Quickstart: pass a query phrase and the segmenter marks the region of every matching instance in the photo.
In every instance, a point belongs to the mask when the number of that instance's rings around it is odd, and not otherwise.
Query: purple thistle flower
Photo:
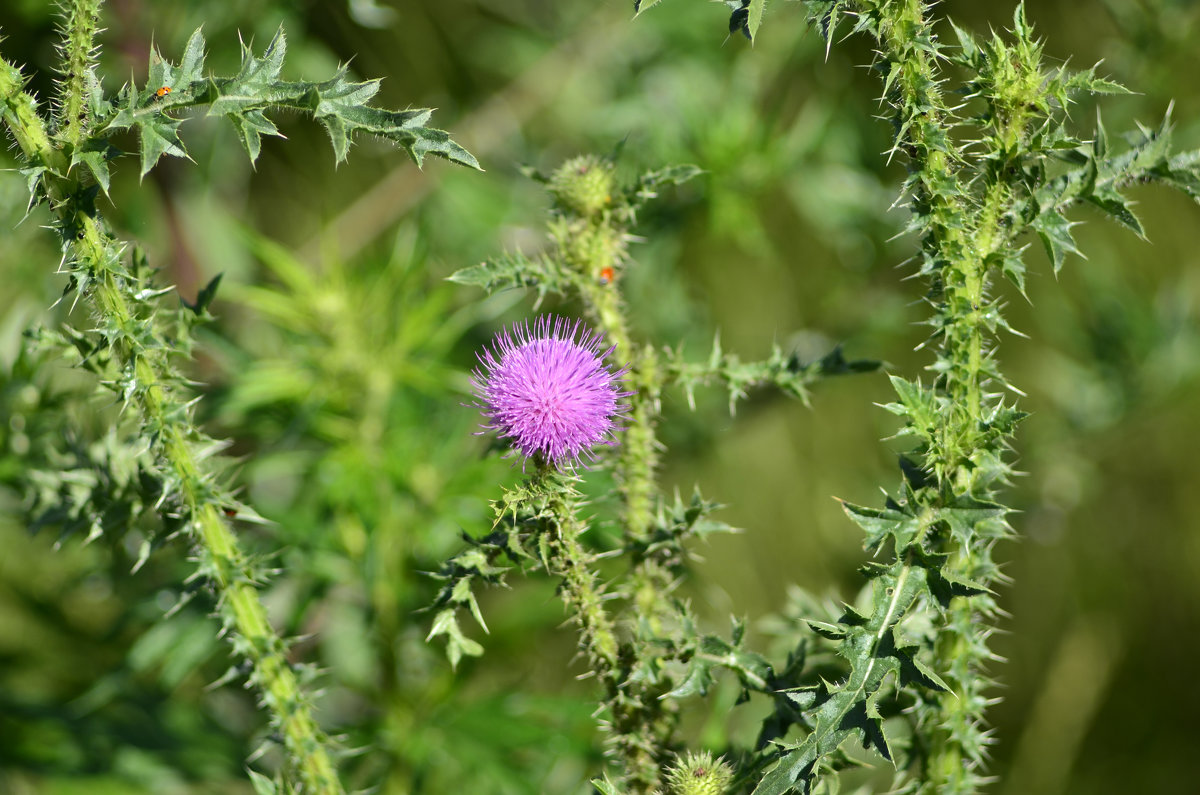
[[[473,384],[480,401],[478,405],[488,422],[483,427],[511,440],[513,447],[526,458],[537,455],[556,466],[573,466],[583,457],[594,459],[593,446],[615,443],[611,435],[619,429],[618,420],[627,408],[618,401],[631,393],[619,390],[624,370],[614,373],[603,362],[614,349],[601,350],[602,336],[586,328],[579,320],[572,324],[562,318],[545,315],[530,323],[517,324],[497,335],[491,346],[478,355],[481,367],[474,372]]]

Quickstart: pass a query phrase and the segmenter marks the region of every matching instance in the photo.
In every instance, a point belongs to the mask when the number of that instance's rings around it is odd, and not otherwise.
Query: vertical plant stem
[[[629,370],[628,383],[631,392],[628,426],[622,435],[617,471],[625,504],[624,513],[625,531],[631,539],[644,542],[650,532],[654,517],[655,475],[659,460],[659,447],[654,426],[661,394],[658,356],[651,346],[638,346],[632,340],[621,303],[618,283],[615,279],[607,284],[591,284],[584,291],[584,299],[608,341],[614,345],[617,365]],[[593,263],[591,270],[595,272],[618,264],[614,262]]]
[[[1001,382],[988,346],[986,317],[990,257],[1000,244],[999,224],[1006,194],[1001,183],[988,186],[980,207],[968,204],[952,151],[950,116],[940,92],[933,34],[921,0],[869,3],[879,20],[879,40],[894,95],[888,98],[897,110],[895,149],[909,156],[913,205],[923,225],[924,267],[933,284],[935,339],[938,345],[934,392],[945,399],[940,422],[925,453],[924,465],[934,482],[916,491],[916,500],[934,510],[990,502],[1004,469],[982,465],[991,457],[999,463],[1006,444],[983,433],[997,399],[985,393],[988,381]],[[934,661],[951,692],[923,694],[924,705],[917,712],[919,742],[924,751],[925,773],[917,788],[922,793],[972,793],[979,787],[987,737],[982,725],[987,699],[982,692],[990,683],[982,667],[992,657],[986,645],[996,607],[990,595],[955,598],[947,607],[933,646]],[[963,524],[961,535],[945,534],[939,546],[949,557],[949,574],[988,586],[998,578],[990,550],[1007,525],[991,528],[983,523]]]
[[[623,498],[624,535],[627,545],[635,549],[647,545],[653,531],[658,490],[656,476],[660,447],[654,426],[660,410],[662,377],[658,355],[651,345],[636,345],[629,332],[616,278],[605,283],[587,282],[581,291],[584,302],[614,350],[617,365],[628,369],[627,386],[631,393],[628,423],[622,435],[615,471]],[[662,764],[667,761],[679,718],[673,702],[663,698],[666,691],[653,683],[653,675],[620,682],[612,703],[621,705],[622,719],[614,721],[618,745],[628,746],[625,770],[633,793],[650,793],[658,788]],[[628,580],[622,591],[631,601],[639,621],[656,638],[665,638],[672,613],[670,594],[675,582],[672,573],[647,553],[634,558]],[[591,263],[588,272],[595,273],[620,265],[616,261]],[[631,664],[654,665],[649,661],[631,660]]]
[[[623,775],[624,783],[630,793],[652,793],[659,783],[661,749],[647,719],[650,714],[642,690],[631,688],[629,679],[632,650],[629,645],[620,643],[612,620],[605,611],[596,575],[589,566],[589,556],[580,542],[580,536],[586,527],[578,515],[578,506],[571,497],[573,491],[568,484],[555,483],[551,489],[547,511],[551,519],[547,528],[554,575],[561,577],[560,595],[580,629],[580,649],[605,689],[604,701],[610,713],[610,743]],[[558,476],[544,466],[538,476],[546,483]]]
[[[257,590],[261,577],[255,565],[245,554],[219,512],[221,489],[203,463],[203,450],[213,444],[195,427],[188,399],[182,394],[184,379],[174,372],[170,341],[163,338],[142,294],[153,294],[149,285],[140,283],[121,263],[122,248],[79,197],[80,184],[68,176],[67,157],[53,146],[32,100],[21,88],[21,77],[15,68],[0,60],[0,107],[4,120],[30,166],[46,168],[40,179],[71,253],[66,266],[95,310],[100,330],[122,374],[121,388],[127,405],[136,411],[163,467],[166,488],[177,493],[187,530],[199,553],[200,570],[217,592],[218,610],[235,653],[251,663],[251,679],[283,740],[290,764],[298,778],[299,791],[307,795],[341,795],[342,791],[324,736],[313,717],[311,707],[286,654],[286,645],[271,627]]]
[[[64,77],[60,87],[61,91],[58,117],[59,127],[58,136],[65,142],[76,148],[83,139],[88,119],[87,104],[88,81],[92,67],[95,48],[95,37],[98,31],[99,15],[102,0],[71,0],[66,4],[62,48]]]
[[[189,521],[187,526],[199,552],[201,570],[216,590],[220,615],[236,652],[246,657],[253,667],[249,678],[275,721],[305,793],[316,795],[338,795],[343,791],[327,748],[328,741],[312,716],[312,708],[286,656],[286,645],[271,626],[257,590],[261,576],[241,548],[218,509],[212,476],[206,472],[199,457],[190,415],[171,378],[171,365],[164,349],[148,346],[139,351],[127,341],[146,338],[148,321],[135,315],[126,298],[127,287],[112,266],[119,261],[116,241],[101,229],[96,219],[84,214],[78,218],[82,234],[74,245],[76,268],[86,272],[94,285],[92,294],[99,315],[112,321],[120,332],[112,349],[125,369],[132,369],[137,386],[133,393],[144,427],[151,431],[157,452],[178,489]]]

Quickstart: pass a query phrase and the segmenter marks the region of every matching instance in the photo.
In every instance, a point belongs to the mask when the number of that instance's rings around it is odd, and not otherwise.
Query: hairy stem
[[[29,166],[51,168],[58,171],[66,172],[67,160],[59,151],[52,146],[43,121],[31,96],[23,91],[24,81],[19,69],[0,58],[0,109],[4,121],[26,160]]]
[[[651,719],[658,712],[642,690],[630,686],[629,677],[634,651],[630,645],[620,643],[613,622],[604,609],[596,575],[589,566],[589,557],[579,539],[586,527],[578,515],[578,505],[572,500],[570,486],[552,488],[548,509],[551,519],[549,524],[551,573],[561,578],[560,595],[580,630],[580,649],[604,688],[604,702],[609,712],[609,741],[629,792],[637,794],[653,792],[659,784],[662,748],[654,731],[656,727]],[[558,476],[544,467],[538,475],[544,480]]]
[[[659,447],[654,426],[661,392],[658,356],[651,346],[638,346],[631,338],[621,302],[617,280],[605,284],[589,285],[583,296],[590,312],[596,319],[607,340],[615,346],[616,364],[629,370],[628,383],[631,392],[628,425],[623,433],[618,458],[617,472],[625,505],[624,520],[626,533],[631,540],[644,541],[649,534],[654,516],[654,499],[657,492],[655,476],[659,458]],[[613,261],[593,264],[594,272],[618,264]]]
[[[144,426],[154,429],[157,451],[175,477],[189,518],[190,535],[200,550],[203,570],[218,592],[220,616],[231,631],[230,636],[237,651],[250,659],[253,669],[250,677],[276,720],[306,793],[332,795],[343,792],[326,748],[327,740],[313,717],[311,707],[286,656],[286,646],[271,626],[257,590],[260,577],[216,507],[210,479],[197,455],[190,427],[181,422],[179,397],[170,381],[171,365],[162,349],[150,348],[140,351],[119,342],[113,350],[126,366],[131,365],[141,388],[136,392]],[[124,288],[109,264],[118,260],[116,241],[101,229],[95,217],[80,216],[82,235],[75,247],[78,267],[90,273],[96,286],[93,294],[99,314],[114,321],[126,339],[137,339],[139,318],[129,309]]]
[[[78,146],[85,136],[88,119],[87,102],[88,80],[94,62],[95,40],[98,29],[100,8],[103,0],[70,0],[67,5],[63,29],[62,55],[64,77],[60,87],[61,91],[58,118],[59,125],[58,136],[61,140],[73,146]]]
[[[934,60],[933,35],[922,0],[870,4],[878,15],[882,56],[896,77],[890,102],[898,109],[896,148],[909,156],[914,207],[922,221],[926,268],[933,281],[937,351],[935,391],[946,398],[949,409],[940,413],[940,424],[925,454],[925,465],[935,482],[917,491],[917,501],[932,508],[946,508],[965,500],[989,500],[994,485],[978,464],[981,452],[1001,456],[1002,443],[987,439],[981,431],[996,401],[984,392],[993,372],[984,314],[987,309],[989,258],[1002,243],[998,229],[1006,194],[999,183],[988,186],[981,207],[967,207],[950,144],[951,121],[939,89],[940,79]],[[926,770],[918,790],[927,793],[973,793],[981,780],[978,772],[987,740],[981,723],[986,700],[981,692],[989,682],[982,668],[987,659],[988,617],[994,616],[994,604],[988,595],[956,598],[947,606],[933,648],[935,663],[951,692],[925,694],[927,709],[917,711]],[[940,544],[949,557],[949,573],[986,585],[996,577],[989,555],[996,538],[969,532],[957,540],[947,535]]]
[[[659,410],[662,383],[659,358],[652,346],[635,344],[630,335],[616,278],[603,283],[589,283],[580,291],[587,307],[609,342],[615,345],[616,364],[628,370],[626,385],[631,392],[628,424],[622,435],[615,471],[624,503],[624,534],[627,545],[634,547],[647,544],[653,529],[658,491],[656,477],[660,446],[654,429]],[[648,681],[617,681],[612,701],[623,706],[619,720],[614,718],[615,743],[622,751],[628,783],[634,793],[651,793],[659,784],[660,766],[671,746],[678,717],[672,705],[662,698],[666,691]],[[656,637],[663,636],[672,613],[669,594],[674,585],[672,573],[647,555],[634,560],[624,592],[648,631]],[[592,262],[587,270],[594,273],[620,265],[617,261]]]
[[[250,677],[281,736],[304,795],[339,795],[343,792],[327,747],[328,740],[319,729],[296,673],[286,658],[286,645],[272,629],[257,591],[260,575],[220,515],[219,487],[203,462],[203,448],[212,443],[195,428],[187,398],[181,393],[184,379],[175,372],[168,342],[162,338],[153,318],[136,296],[153,291],[148,284],[138,283],[122,265],[122,248],[80,194],[79,182],[68,176],[66,155],[53,146],[32,100],[22,89],[18,70],[0,60],[0,101],[4,120],[30,166],[45,168],[41,185],[55,212],[69,249],[68,269],[93,307],[122,375],[121,389],[129,406],[136,410],[181,504],[189,533],[199,552],[200,570],[217,591],[218,609],[235,652],[250,661]]]

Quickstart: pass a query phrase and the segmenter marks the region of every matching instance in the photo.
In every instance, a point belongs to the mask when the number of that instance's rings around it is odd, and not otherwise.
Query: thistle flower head
[[[613,348],[602,350],[602,337],[576,321],[574,325],[563,319],[545,314],[531,323],[517,324],[497,335],[491,346],[479,354],[480,367],[474,372],[474,387],[487,423],[483,427],[496,431],[526,458],[537,456],[556,466],[572,466],[582,458],[594,458],[593,449],[600,444],[611,444],[621,415],[626,409],[619,400],[631,393],[620,390],[622,371],[613,372],[604,363]]]

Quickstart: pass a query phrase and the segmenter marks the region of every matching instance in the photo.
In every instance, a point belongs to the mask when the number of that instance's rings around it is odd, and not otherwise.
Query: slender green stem
[[[653,522],[657,489],[655,476],[659,460],[659,445],[654,427],[661,393],[658,356],[651,346],[638,346],[631,338],[621,301],[617,280],[608,283],[589,285],[584,292],[584,299],[608,341],[615,346],[616,365],[628,369],[628,386],[632,393],[627,426],[622,434],[618,457],[617,474],[624,501],[624,523],[627,538],[637,541],[646,541]],[[593,270],[598,272],[617,263],[606,262],[593,264]]]
[[[595,572],[589,567],[589,556],[579,540],[586,527],[578,515],[578,506],[568,485],[556,483],[551,486],[548,510],[551,572],[562,579],[560,595],[580,630],[580,649],[605,690],[604,701],[609,713],[609,743],[618,762],[627,791],[633,795],[649,795],[659,786],[663,750],[652,718],[662,712],[640,687],[632,687],[629,678],[634,652],[630,645],[620,643],[614,624],[606,612]],[[558,475],[544,466],[538,476],[545,481],[556,479]]]
[[[654,527],[658,490],[656,476],[660,448],[655,429],[660,403],[662,384],[659,358],[652,346],[635,344],[629,332],[617,279],[587,282],[580,292],[587,308],[614,349],[617,366],[627,369],[630,408],[617,457],[615,473],[623,499],[623,518],[625,542],[634,548],[648,544]],[[632,793],[651,793],[659,786],[661,769],[671,747],[678,718],[674,705],[663,698],[666,691],[649,681],[620,681],[610,701],[614,704],[614,735]],[[639,621],[655,638],[664,638],[673,613],[669,596],[675,582],[671,572],[647,554],[635,559],[622,593],[631,600]],[[617,261],[589,262],[584,272],[595,273],[621,265]],[[653,666],[653,662],[643,660],[630,662]]]
[[[160,337],[152,317],[134,307],[134,296],[149,286],[138,283],[121,265],[121,247],[79,198],[79,183],[68,176],[67,157],[52,142],[31,98],[23,90],[18,70],[0,60],[0,112],[29,165],[45,169],[40,182],[64,231],[69,230],[70,266],[99,317],[124,378],[128,403],[137,410],[169,480],[178,492],[190,534],[198,549],[201,570],[217,590],[219,611],[236,652],[251,661],[251,679],[280,732],[304,795],[339,795],[343,792],[323,733],[319,729],[298,678],[286,657],[286,646],[272,628],[257,592],[259,575],[221,516],[214,476],[205,469],[199,450],[202,436],[193,426],[187,399],[179,393],[184,379],[173,371],[169,344]]]
[[[271,626],[258,593],[258,575],[214,503],[211,479],[199,460],[189,427],[181,426],[181,400],[171,382],[171,365],[163,348],[149,347],[139,350],[124,341],[140,338],[138,324],[143,322],[130,308],[120,278],[110,266],[119,260],[115,240],[104,232],[95,218],[85,215],[80,218],[82,234],[74,245],[78,266],[89,272],[95,285],[93,295],[99,314],[115,323],[121,333],[113,350],[127,368],[131,366],[140,387],[134,392],[145,427],[154,429],[157,450],[178,485],[188,517],[191,534],[201,552],[202,566],[219,594],[221,616],[229,626],[235,648],[250,659],[253,667],[251,678],[276,721],[305,792],[314,795],[337,795],[343,792],[327,747],[328,741],[313,718],[311,707],[286,656],[286,646]]]
[[[87,101],[88,83],[94,60],[95,39],[98,29],[100,8],[103,0],[69,0],[64,21],[62,49],[64,77],[60,87],[61,91],[58,118],[59,125],[58,138],[76,148],[85,136],[88,119]]]

